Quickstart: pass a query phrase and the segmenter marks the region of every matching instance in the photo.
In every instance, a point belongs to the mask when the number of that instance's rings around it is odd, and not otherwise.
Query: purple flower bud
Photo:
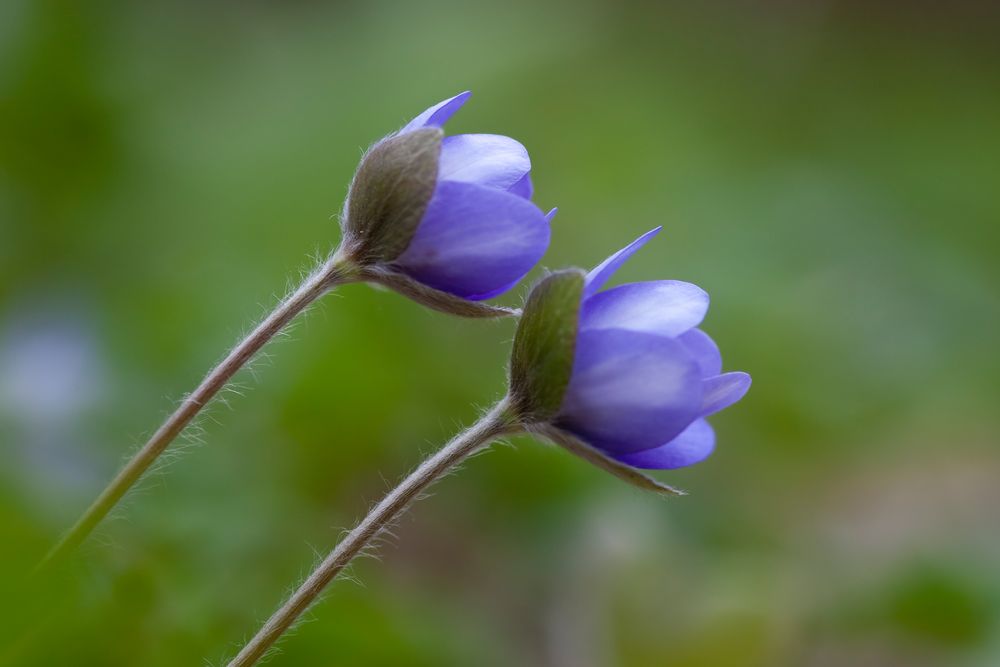
[[[539,413],[536,395],[544,396],[542,421],[574,436],[621,463],[638,468],[663,469],[689,466],[706,458],[714,448],[715,436],[705,417],[738,401],[750,387],[750,376],[741,372],[723,373],[719,347],[698,327],[708,310],[709,296],[694,284],[670,280],[630,283],[599,292],[615,271],[661,228],[655,228],[615,254],[579,281],[576,293],[567,287],[557,291],[545,281],[572,282],[571,273],[555,274],[538,285],[540,297],[528,300],[518,333],[512,365],[512,392],[522,413],[534,419]],[[542,325],[535,310],[574,319],[575,335],[546,341],[535,332],[568,325],[552,316]],[[548,382],[527,374],[526,366],[540,365],[518,350],[530,350],[532,359],[549,360]],[[546,294],[561,294],[565,300],[577,299],[575,309],[568,303],[553,305]],[[556,366],[551,360],[566,359],[570,350],[573,363]],[[524,381],[522,377],[532,377],[534,385]]]
[[[546,216],[531,200],[530,160],[525,148],[513,139],[501,135],[469,134],[444,137],[441,128],[472,94],[465,92],[425,110],[397,133],[378,143],[362,162],[350,192],[345,218],[345,241],[359,262],[400,273],[429,288],[474,301],[491,298],[511,288],[526,275],[545,253],[550,237],[549,221],[553,212]]]

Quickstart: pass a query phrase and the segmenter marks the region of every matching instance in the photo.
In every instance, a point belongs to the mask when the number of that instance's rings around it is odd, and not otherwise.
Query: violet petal
[[[697,419],[681,433],[668,443],[655,448],[628,454],[611,454],[618,461],[637,468],[648,469],[673,469],[693,465],[706,459],[714,451],[715,441],[715,432],[705,419]]]
[[[581,331],[597,329],[625,329],[675,337],[697,326],[703,319],[708,310],[709,298],[705,291],[693,284],[675,280],[662,280],[626,284],[595,294],[584,301],[580,324]]]
[[[461,108],[471,95],[471,91],[465,91],[451,98],[445,100],[427,109],[413,119],[398,132],[400,134],[429,126],[441,127],[449,120],[451,116]]]
[[[711,377],[722,372],[722,355],[719,351],[719,347],[709,335],[700,329],[691,329],[676,337],[698,363],[703,378]]]
[[[576,434],[594,446],[609,452],[633,452],[656,447],[678,435],[698,416],[702,405],[701,376],[697,364],[680,343],[668,337],[620,329],[580,331],[577,340],[573,370],[556,425]]]
[[[489,134],[461,134],[444,138],[439,163],[438,180],[474,183],[503,190],[509,190],[526,176],[531,166],[527,150],[519,142],[506,136]]]
[[[530,173],[525,173],[524,176],[511,186],[508,189],[508,191],[526,199],[532,199],[534,188]]]
[[[659,226],[642,235],[625,247],[609,257],[588,273],[585,284],[583,298],[585,299],[597,292],[611,277],[618,268],[633,254],[660,231],[663,227]]]
[[[529,272],[544,254],[548,246],[550,231],[544,215],[533,203],[506,192],[470,183],[442,181],[438,185],[421,222],[409,246],[394,262],[398,268],[424,284],[465,298],[487,298],[512,285]]]
[[[701,412],[702,416],[707,416],[726,408],[740,400],[747,392],[751,385],[751,377],[745,372],[729,372],[702,380],[704,396]]]

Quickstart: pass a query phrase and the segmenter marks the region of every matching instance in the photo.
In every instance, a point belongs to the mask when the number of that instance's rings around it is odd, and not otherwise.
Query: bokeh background
[[[7,0],[0,10],[0,665],[219,665],[385,488],[501,394],[513,323],[449,320],[391,294],[353,285],[326,299],[258,364],[188,440],[193,445],[145,485],[84,549],[72,571],[41,592],[27,585],[25,573],[204,370],[338,237],[335,216],[362,148],[436,101],[468,88],[476,93],[448,130],[500,132],[522,139],[532,153],[539,205],[560,207],[545,267],[589,266],[656,224],[666,228],[620,275],[622,281],[666,277],[697,281],[714,297],[706,328],[722,345],[727,368],[749,370],[756,382],[745,401],[715,418],[721,446],[708,463],[660,476],[692,493],[675,501],[645,496],[559,450],[523,438],[474,460],[413,509],[376,560],[361,561],[298,630],[273,665],[636,667],[753,666],[991,666],[1000,664],[1000,293],[1000,15],[981,2],[535,2],[147,3]],[[524,286],[501,299],[517,305]]]

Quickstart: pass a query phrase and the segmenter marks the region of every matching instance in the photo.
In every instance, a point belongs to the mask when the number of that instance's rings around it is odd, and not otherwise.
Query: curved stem
[[[193,392],[186,397],[178,407],[111,481],[77,521],[48,553],[38,566],[36,572],[47,569],[58,562],[86,539],[89,534],[192,420],[241,368],[247,364],[261,348],[316,299],[332,288],[354,279],[351,265],[337,254],[308,277],[268,315],[209,372]]]
[[[333,550],[299,587],[295,592],[271,617],[230,663],[228,667],[248,667],[258,662],[316,599],[330,582],[388,525],[424,490],[467,457],[499,437],[519,430],[508,409],[508,402],[505,398],[470,428],[457,436],[441,449],[425,461],[377,504],[362,520]]]

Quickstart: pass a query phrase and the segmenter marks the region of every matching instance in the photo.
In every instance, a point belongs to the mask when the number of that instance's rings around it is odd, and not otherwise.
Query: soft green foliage
[[[544,278],[531,290],[519,321],[513,344],[510,366],[510,385],[512,401],[518,417],[528,422],[545,421],[553,417],[560,408],[572,371],[582,293],[585,274],[582,270],[571,269],[556,272]]]
[[[428,206],[436,183],[443,131],[438,128],[424,128],[385,139],[372,148],[363,159],[350,188],[346,219],[343,226],[350,250],[358,260],[390,262],[406,250]]]
[[[999,263],[1000,47],[988,3],[532,1],[459,2],[252,3],[7,0],[0,9],[0,663],[33,667],[171,667],[220,662],[388,486],[502,395],[515,322],[462,320],[428,311],[397,295],[352,285],[325,299],[249,373],[203,423],[202,441],[145,485],[88,546],[44,615],[19,607],[26,571],[101,487],[130,450],[308,264],[303,257],[339,242],[335,219],[363,148],[438,100],[468,88],[475,94],[447,130],[508,133],[529,147],[539,206],[560,206],[544,268],[589,267],[657,223],[665,230],[614,277],[617,282],[667,278],[695,281],[713,296],[705,328],[720,342],[727,367],[752,372],[755,387],[741,404],[714,417],[719,450],[699,467],[656,475],[691,495],[666,501],[641,493],[561,450],[523,438],[472,460],[404,518],[380,555],[353,568],[363,585],[337,583],[269,667],[855,667],[994,667],[1000,663],[1000,448]],[[498,302],[517,307],[540,271]],[[14,650],[1,640],[27,625]]]

